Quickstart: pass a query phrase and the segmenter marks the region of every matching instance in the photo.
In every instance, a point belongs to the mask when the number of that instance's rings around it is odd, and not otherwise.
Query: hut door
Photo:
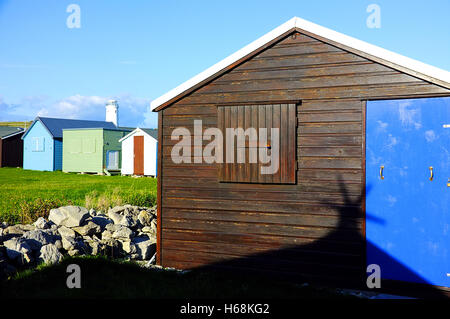
[[[142,136],[134,136],[134,174],[137,175],[144,175],[144,137]]]
[[[366,228],[367,264],[378,264],[381,269],[381,278],[450,287],[450,102],[450,98],[418,99],[382,101],[367,102],[366,142]]]

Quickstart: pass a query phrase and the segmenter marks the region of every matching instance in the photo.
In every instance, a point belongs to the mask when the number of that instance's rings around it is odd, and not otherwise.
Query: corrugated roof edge
[[[297,29],[310,33],[326,40],[340,44],[351,50],[360,51],[355,53],[358,54],[361,52],[382,60],[378,63],[384,62],[394,69],[399,68],[404,72],[425,80],[450,89],[450,72],[438,68],[404,56],[346,35],[300,18],[294,17],[251,43],[202,72],[149,103],[151,110],[158,111],[158,107],[171,100],[181,96],[191,88],[219,72],[290,30]]]

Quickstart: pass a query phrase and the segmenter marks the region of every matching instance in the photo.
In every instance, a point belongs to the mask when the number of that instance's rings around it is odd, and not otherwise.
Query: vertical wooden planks
[[[249,140],[245,142],[244,148],[245,156],[244,172],[244,176],[242,180],[244,182],[251,182],[251,173],[250,152],[250,148],[249,148],[251,141],[249,136]],[[252,106],[248,105],[247,105],[245,106],[244,107],[244,128],[243,126],[244,131],[246,131],[250,128],[252,127],[252,117],[251,119],[252,111]]]
[[[238,159],[237,154],[236,147],[237,149],[237,141],[236,137],[232,134],[231,133],[230,138],[232,135],[232,145],[234,146],[233,151],[233,158],[232,163],[229,164],[232,166],[231,172],[230,181],[232,181],[236,180],[239,176],[240,171],[237,159]],[[240,111],[238,107],[230,107],[231,111],[231,122],[230,129],[233,129],[239,126],[239,111]]]
[[[236,149],[236,157],[237,175],[232,179],[242,182],[245,180],[245,164],[242,162],[245,161],[245,143],[243,147],[240,144],[240,140],[236,136],[235,140],[236,144],[235,151]],[[238,117],[237,126],[233,127],[236,129],[236,128],[243,129],[245,125],[245,105],[241,105],[237,107],[238,111]],[[244,153],[243,159],[241,153]]]
[[[288,161],[289,157],[288,148],[289,138],[289,134],[288,127],[289,129],[288,118],[288,113],[289,109],[288,104],[282,104],[280,107],[280,154],[279,167],[281,183],[288,183]]]
[[[226,182],[259,183],[292,184],[296,182],[296,172],[297,168],[296,161],[296,140],[297,134],[296,129],[297,125],[296,120],[296,104],[276,104],[272,105],[243,105],[218,107],[218,126],[224,132],[226,128],[239,129],[245,133],[251,128],[255,129],[257,134],[258,143],[250,140],[251,134],[245,135],[245,143],[242,145],[234,135],[234,140],[229,140],[227,135],[224,133],[225,141],[225,154],[228,145],[234,145],[234,153],[231,158],[235,162],[220,165],[219,174],[219,181]],[[262,148],[262,152],[267,152],[271,160],[269,163],[263,163],[258,148]],[[261,167],[268,167],[272,165],[275,170],[273,174],[261,174]],[[256,150],[257,163],[250,163],[250,152]],[[260,129],[267,129],[267,138],[265,142],[260,134]],[[278,140],[272,135],[272,129],[278,129]],[[276,152],[278,147],[278,153],[272,156],[272,152]],[[279,143],[277,148],[274,148],[275,143]],[[241,153],[241,157],[237,156]]]
[[[267,128],[267,144],[270,145],[272,144],[272,137],[270,128],[273,127],[273,121],[272,123],[273,117],[273,106],[271,105],[266,105],[264,106],[266,113],[266,122],[264,127]],[[272,183],[274,177],[270,174],[265,174],[261,176],[260,181],[261,182],[268,183]],[[262,164],[263,166],[267,166],[269,164]]]
[[[258,129],[266,127],[266,113],[265,106],[263,105],[259,105],[258,108]],[[258,153],[257,173],[256,181],[261,183],[265,182],[265,180],[261,174],[261,168],[262,166],[259,155],[259,150]],[[261,146],[261,142],[262,141],[258,140],[258,145]]]
[[[287,121],[288,129],[287,156],[288,154],[287,167],[287,177],[288,177],[286,182],[294,184],[296,183],[296,175],[297,177],[296,171],[297,169],[296,160],[291,160],[292,158],[297,159],[297,142],[296,138],[297,134],[297,109],[296,111],[297,105],[295,104],[288,104],[288,117]]]
[[[223,181],[229,181],[231,180],[230,175],[231,177],[231,164],[228,163],[226,159],[226,149],[227,151],[229,141],[227,141],[226,136],[226,131],[231,125],[231,110],[228,106],[223,108],[224,116],[224,130],[223,132],[225,141],[224,142],[224,166],[223,164],[224,169],[223,176],[221,177]]]
[[[224,117],[225,112],[225,108],[221,107],[218,107],[217,110],[218,119],[217,121],[218,127],[224,135],[225,133],[225,115]],[[224,178],[225,162],[225,152],[223,152],[222,157],[222,163],[217,163],[218,169],[218,179],[220,180]],[[225,147],[225,145],[223,142],[223,146]]]
[[[259,126],[259,109],[258,105],[253,105],[251,108],[251,126],[257,130],[257,134],[259,134],[258,130]],[[259,170],[258,161],[255,163],[251,163],[250,166],[250,182],[255,183],[259,181]],[[254,150],[252,149],[256,149],[256,156],[258,159],[258,145],[256,144],[252,144],[254,145],[250,145],[249,152]]]
[[[270,145],[271,145],[270,153],[275,152],[273,147],[274,143],[278,143],[278,155],[276,154],[274,155],[278,157],[278,168],[274,174],[272,174],[272,183],[281,183],[281,178],[280,165],[281,159],[286,155],[281,153],[281,124],[280,126],[281,118],[281,104],[277,104],[272,106],[272,126],[269,128],[274,128],[274,129],[278,128],[278,139],[276,136],[272,136],[272,131],[271,134],[271,141]],[[275,164],[271,162],[267,166]],[[277,159],[273,159],[273,161]]]

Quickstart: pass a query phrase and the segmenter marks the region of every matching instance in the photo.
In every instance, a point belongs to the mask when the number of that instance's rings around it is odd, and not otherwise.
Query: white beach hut
[[[158,136],[157,129],[152,129],[136,128],[136,129],[118,141],[122,143],[122,166],[121,171],[122,175],[135,175],[156,176],[157,172],[157,140]]]

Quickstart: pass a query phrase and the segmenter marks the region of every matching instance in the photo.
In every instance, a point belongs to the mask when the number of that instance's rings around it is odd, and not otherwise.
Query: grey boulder
[[[141,225],[146,226],[150,226],[150,224],[154,216],[147,211],[144,210],[140,212],[138,216],[138,219]]]
[[[50,210],[49,220],[59,226],[65,226],[70,228],[75,227],[82,226],[85,220],[90,216],[88,211],[86,208],[77,206],[65,206],[59,208]]]
[[[101,230],[104,230],[108,224],[114,223],[113,222],[113,221],[109,219],[105,216],[98,215],[92,218],[92,222],[101,227]]]
[[[112,238],[117,239],[129,239],[133,237],[134,235],[133,231],[127,227],[123,226],[120,225],[112,234]]]
[[[51,226],[49,222],[43,217],[39,217],[32,225],[39,229],[49,229]]]
[[[23,265],[29,263],[33,261],[32,254],[32,249],[24,239],[20,238],[13,238],[8,240],[3,243],[6,249],[6,253],[9,259],[17,261],[19,264]]]
[[[62,237],[76,237],[76,235],[75,231],[65,226],[60,226],[57,231],[61,236]]]
[[[56,245],[50,244],[41,247],[40,251],[39,260],[40,261],[51,264],[59,263],[63,258],[63,256],[59,251]]]
[[[46,245],[54,242],[55,240],[52,235],[42,230],[38,229],[36,230],[32,230],[27,232],[23,234],[22,239],[29,245],[32,250],[40,250],[43,245]]]
[[[11,226],[10,226],[3,229],[2,235],[6,238],[9,239],[9,238],[22,236],[25,232],[32,230],[36,229],[35,228],[33,225],[23,224],[19,224]]]
[[[138,259],[145,260],[150,259],[155,252],[156,248],[156,240],[149,238],[146,236],[139,236],[141,237],[137,237],[133,238],[132,242],[136,248],[137,258]]]
[[[91,236],[95,234],[97,234],[101,232],[101,227],[98,225],[90,221],[85,225],[71,228],[76,232],[82,236]]]

